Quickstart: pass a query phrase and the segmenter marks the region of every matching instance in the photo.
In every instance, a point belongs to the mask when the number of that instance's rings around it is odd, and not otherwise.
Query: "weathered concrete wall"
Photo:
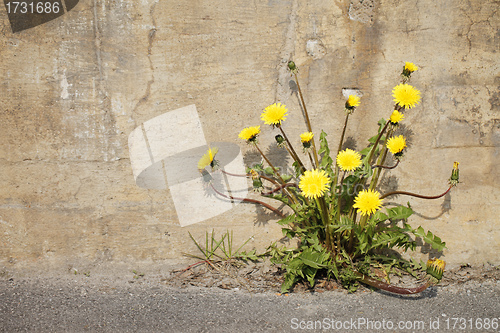
[[[282,235],[273,215],[251,205],[241,205],[221,215],[181,229],[169,190],[147,190],[135,184],[129,157],[128,135],[143,123],[167,112],[192,104],[196,105],[207,142],[229,142],[239,144],[248,162],[256,159],[237,136],[242,127],[259,124],[260,110],[275,102],[285,103],[291,112],[284,127],[293,139],[304,130],[297,97],[290,88],[286,64],[291,57],[300,67],[300,78],[314,129],[328,131],[331,144],[336,145],[344,118],[342,88],[358,88],[363,95],[362,104],[352,118],[348,133],[360,149],[375,130],[378,119],[391,115],[392,91],[404,61],[412,61],[421,67],[411,82],[422,91],[423,102],[405,115],[412,143],[403,164],[385,178],[392,186],[429,195],[445,190],[453,161],[460,161],[462,184],[443,199],[430,202],[401,196],[392,202],[410,203],[417,213],[410,219],[413,226],[423,225],[446,240],[445,258],[450,264],[500,262],[500,170],[500,144],[499,1],[447,1],[343,0],[329,1],[242,1],[125,1],[83,0],[68,14],[40,26],[13,34],[5,14],[0,22],[1,35],[0,192],[0,263],[7,269],[35,266],[58,268],[107,262],[144,261],[180,258],[182,252],[196,252],[187,231],[200,238],[207,230],[234,230],[236,244],[255,234],[250,246],[264,247]],[[270,144],[275,133],[265,127],[260,142]]]

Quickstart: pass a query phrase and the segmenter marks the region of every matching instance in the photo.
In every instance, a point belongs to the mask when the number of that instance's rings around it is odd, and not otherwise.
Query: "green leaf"
[[[378,132],[380,133],[384,126],[386,125],[387,121],[383,118],[381,118],[378,122],[379,128]]]
[[[352,220],[348,217],[344,215],[342,215],[338,224],[334,225],[333,225],[330,227],[336,231],[334,232],[339,232],[339,233],[344,231],[353,229],[355,225],[354,224]]]
[[[298,277],[297,274],[290,273],[286,273],[284,277],[284,281],[281,287],[281,292],[284,293],[288,292],[290,288],[294,285],[294,283],[298,281]]]
[[[326,137],[327,135],[323,130],[320,135],[320,148],[318,152],[320,154],[326,153],[329,152],[328,142],[326,141]]]
[[[415,229],[414,234],[419,237],[420,237],[433,248],[437,250],[438,251],[442,251],[446,246],[445,242],[442,242],[440,238],[434,235],[429,231],[428,230],[427,235],[421,226],[416,230]]]
[[[296,233],[292,230],[287,228],[282,228],[282,232],[284,236],[290,239],[293,239],[294,238]]]
[[[285,183],[292,179],[293,177],[293,176],[286,174],[282,174],[281,177]]]
[[[339,272],[337,266],[335,262],[333,262],[328,268],[328,273],[330,273],[334,275],[335,279],[339,280]]]
[[[333,162],[333,160],[330,156],[330,151],[326,137],[328,135],[323,131],[322,130],[320,137],[320,147],[318,153],[320,156],[321,154],[320,168],[321,168],[330,172],[327,173],[330,173]]]
[[[280,225],[287,225],[296,221],[296,216],[295,214],[291,214],[282,219],[277,222]]]
[[[304,270],[305,275],[311,287],[313,287],[315,283],[315,278],[317,271],[318,270],[310,267],[305,267]]]
[[[296,160],[292,165],[294,169],[296,178],[299,178],[302,174],[302,169],[298,162]]]
[[[274,171],[272,167],[268,167],[264,168],[263,172],[268,175],[273,175],[274,173]]]
[[[410,238],[404,231],[404,229],[397,227],[393,227],[389,228],[385,228],[375,233],[370,247],[374,249],[379,248],[391,248],[396,247],[405,248],[410,247],[412,242]]]
[[[325,267],[325,261],[328,257],[327,253],[325,258],[325,253],[317,252],[313,252],[312,248],[305,251],[304,251],[299,257],[305,265],[316,269],[320,269],[324,267]]]
[[[413,214],[413,210],[410,208],[403,206],[399,206],[394,208],[386,209],[386,210],[388,218],[392,220],[405,220],[410,216]]]
[[[372,137],[367,140],[372,144],[374,144],[375,143],[377,139],[379,134],[377,134]],[[382,141],[382,138],[381,138],[379,142]]]
[[[385,214],[383,213],[379,210],[370,218],[370,223],[377,224],[381,223],[385,221],[390,218]]]
[[[364,156],[367,156],[371,150],[372,146],[371,145],[367,147],[360,151],[359,153]]]
[[[251,260],[252,261],[258,261],[258,254],[257,256],[256,251],[255,249],[248,252],[248,253],[244,251],[240,253],[238,253],[235,257],[245,261]]]
[[[250,173],[251,170],[255,170],[257,172],[262,172],[263,170],[263,166],[260,162],[259,164],[255,164],[250,168],[247,167],[246,170],[247,175],[249,173]]]
[[[281,202],[288,206],[290,206],[290,200],[285,196],[279,193],[277,194],[273,194],[265,197],[269,197]]]

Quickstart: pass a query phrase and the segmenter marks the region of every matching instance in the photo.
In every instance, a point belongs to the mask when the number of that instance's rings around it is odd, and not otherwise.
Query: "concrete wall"
[[[397,84],[404,61],[411,61],[420,66],[411,83],[423,92],[421,105],[407,112],[405,122],[412,143],[401,166],[384,178],[387,186],[431,195],[443,192],[454,160],[460,161],[461,184],[442,200],[428,201],[405,197],[392,198],[390,202],[410,203],[416,212],[410,224],[432,230],[449,244],[443,256],[450,263],[500,263],[500,171],[500,143],[499,2],[492,0],[449,1],[343,0],[328,1],[270,0],[154,1],[82,0],[74,9],[59,18],[39,26],[13,34],[6,15],[0,19],[0,103],[0,262],[5,269],[32,267],[59,268],[113,262],[154,262],[182,257],[182,252],[196,253],[187,231],[200,238],[214,227],[217,231],[233,230],[236,244],[255,234],[250,246],[262,248],[282,236],[274,215],[252,205],[241,204],[226,213],[186,227],[180,227],[170,191],[140,188],[135,182],[128,147],[129,134],[148,120],[185,106],[195,105],[206,141],[239,144],[246,162],[254,162],[256,157],[237,136],[242,127],[260,124],[260,111],[268,105],[280,101],[289,107],[290,115],[284,126],[289,136],[298,143],[298,135],[305,130],[296,94],[290,88],[286,64],[292,57],[300,67],[300,81],[315,131],[327,130],[332,147],[337,144],[344,118],[342,88],[357,88],[363,93],[362,104],[353,115],[348,132],[360,150],[376,129],[376,121],[390,115],[392,104],[391,89]],[[263,126],[262,145],[271,144],[275,132]]]

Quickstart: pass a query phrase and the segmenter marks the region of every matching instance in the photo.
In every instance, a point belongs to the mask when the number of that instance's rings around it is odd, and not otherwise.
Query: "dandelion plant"
[[[211,173],[222,172],[229,176],[243,176],[251,180],[254,190],[262,196],[276,200],[285,205],[279,209],[259,200],[246,198],[240,200],[263,205],[282,218],[277,222],[283,227],[283,234],[298,245],[292,249],[283,249],[271,244],[268,252],[274,262],[282,265],[286,271],[282,291],[288,291],[298,280],[306,280],[313,286],[319,273],[338,281],[352,292],[361,283],[396,293],[405,294],[417,293],[440,281],[444,272],[445,262],[439,259],[431,259],[426,263],[401,258],[398,252],[415,251],[418,238],[438,251],[445,249],[445,243],[438,237],[421,227],[413,228],[407,220],[414,213],[409,204],[388,208],[384,199],[394,195],[404,195],[427,199],[437,199],[447,194],[459,181],[458,161],[454,163],[448,189],[443,194],[430,196],[400,190],[383,193],[379,186],[382,170],[391,170],[401,166],[408,147],[405,135],[397,135],[398,126],[405,120],[405,112],[419,105],[421,98],[420,91],[408,83],[418,67],[412,63],[406,62],[401,73],[402,81],[391,90],[395,108],[390,110],[388,119],[383,118],[378,122],[377,131],[368,141],[367,147],[359,151],[348,148],[342,150],[350,117],[362,103],[358,95],[349,95],[344,105],[345,120],[336,151],[329,150],[326,131],[314,132],[298,80],[298,67],[290,61],[288,67],[297,84],[299,97],[305,117],[305,131],[297,138],[290,140],[286,133],[285,124],[289,111],[285,105],[279,102],[271,104],[262,111],[260,118],[265,124],[280,132],[275,138],[279,148],[287,151],[293,160],[293,170],[287,173],[275,167],[259,147],[258,137],[261,132],[260,125],[242,129],[238,137],[257,150],[262,158],[262,163],[251,166],[244,175],[229,174],[219,167],[216,160],[217,148],[209,149],[197,165],[205,182],[212,182]],[[404,288],[391,285],[388,280],[390,273],[405,270],[417,278],[419,270],[426,273],[425,283],[416,288]],[[302,154],[298,154],[292,143],[301,141]],[[376,273],[382,269],[388,278],[382,281]],[[392,157],[396,161],[386,165],[387,160]],[[234,198],[217,190],[218,195]],[[319,137],[319,147],[314,143]]]

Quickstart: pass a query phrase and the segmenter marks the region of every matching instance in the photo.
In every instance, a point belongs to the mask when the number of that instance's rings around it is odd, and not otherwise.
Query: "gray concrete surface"
[[[163,284],[160,279],[119,279],[102,276],[78,276],[72,277],[41,277],[18,280],[10,278],[0,280],[0,332],[244,332],[287,332],[306,331],[371,332],[500,332],[495,325],[500,319],[500,281],[477,282],[434,287],[417,296],[402,297],[380,292],[366,291],[348,295],[345,291],[336,291],[282,295],[272,292],[252,294],[239,290],[223,290],[216,288],[198,288],[174,289]]]

